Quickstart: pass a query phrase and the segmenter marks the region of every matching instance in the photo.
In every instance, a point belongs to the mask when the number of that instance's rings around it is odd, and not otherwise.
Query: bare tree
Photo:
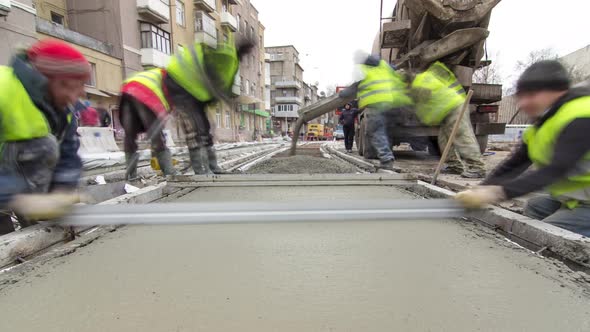
[[[502,78],[500,66],[498,61],[492,61],[489,65],[481,68],[475,71],[473,77],[473,82],[481,84],[499,84],[502,82]]]
[[[545,48],[543,49],[535,50],[530,52],[525,59],[520,60],[516,62],[515,68],[514,75],[511,76],[512,84],[505,90],[504,95],[513,95],[516,91],[516,81],[525,70],[533,64],[540,61],[547,60],[554,60],[558,59],[557,52],[552,48]]]
[[[325,90],[325,93],[326,97],[330,97],[336,94],[336,85],[332,84],[333,85],[328,85]]]

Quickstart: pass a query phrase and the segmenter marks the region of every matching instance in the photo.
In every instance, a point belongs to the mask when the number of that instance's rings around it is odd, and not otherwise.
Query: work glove
[[[461,203],[464,207],[469,208],[481,208],[489,204],[495,204],[500,202],[506,199],[506,195],[503,188],[500,186],[480,186],[473,189],[468,190],[458,193],[455,197],[456,200]]]
[[[42,194],[22,194],[14,196],[12,200],[9,204],[9,208],[13,210],[18,215],[20,215],[30,221],[49,220],[58,218],[66,214],[71,211],[73,205],[81,201],[80,197],[77,193],[69,192],[54,192],[56,193]]]

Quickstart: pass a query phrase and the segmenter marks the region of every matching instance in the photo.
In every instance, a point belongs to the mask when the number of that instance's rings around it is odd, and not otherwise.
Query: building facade
[[[282,135],[288,135],[292,134],[292,126],[299,116],[299,110],[304,104],[303,69],[299,62],[299,53],[293,45],[282,46],[266,47],[266,51],[269,55],[270,78],[271,82],[270,91],[270,98],[273,118],[273,129],[275,133]]]
[[[265,76],[264,27],[258,20],[258,10],[247,0],[134,0],[130,1],[116,0],[14,0],[8,9],[0,7],[0,31],[6,46],[0,52],[0,59],[6,64],[17,47],[25,47],[42,38],[56,38],[66,41],[81,51],[92,64],[92,77],[86,85],[87,98],[95,106],[99,104],[112,110],[115,130],[119,139],[123,133],[118,118],[118,95],[122,82],[131,75],[147,68],[166,66],[171,56],[180,49],[197,41],[206,43],[214,47],[220,42],[228,39],[227,30],[235,32],[238,38],[248,37],[258,43],[254,52],[243,61],[232,92],[236,100],[230,105],[217,105],[208,110],[209,117],[215,125],[215,133],[218,141],[250,140],[268,131],[266,121],[270,117],[265,104]],[[167,126],[175,139],[182,139],[182,132],[172,117]]]
[[[0,49],[0,64],[4,65],[8,63],[13,54],[16,49],[30,45],[36,40],[36,27],[35,23],[36,13],[32,0],[20,0],[18,1],[7,1],[8,6],[0,9],[0,38],[2,41],[2,46]]]

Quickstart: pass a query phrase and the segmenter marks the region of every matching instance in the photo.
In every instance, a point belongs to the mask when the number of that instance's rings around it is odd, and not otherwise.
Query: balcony
[[[205,32],[201,31],[197,31],[195,34],[195,41],[199,43],[204,43],[212,47],[217,47],[217,38],[216,38]]]
[[[141,64],[144,66],[150,66],[157,67],[161,68],[167,66],[168,62],[169,62],[170,56],[158,50],[150,48],[143,48],[139,51],[141,51]]]
[[[147,18],[151,22],[160,24],[164,23],[168,23],[170,19],[170,7],[165,1],[161,0],[137,0],[137,7],[139,14]]]
[[[223,12],[221,13],[220,22],[221,26],[224,26],[230,29],[231,31],[236,32],[238,28],[237,25],[237,19],[228,12]]]
[[[217,31],[214,19],[206,13],[202,11],[195,12],[195,41],[208,44],[213,47],[217,47]]]
[[[280,97],[276,97],[275,100],[277,103],[294,104],[302,105],[303,102],[302,102],[301,98],[294,96],[278,96]]]
[[[275,85],[276,88],[291,88],[300,89],[303,87],[302,86],[301,82],[294,80],[282,80],[280,81],[275,81],[274,85]]]
[[[211,13],[216,11],[216,1],[214,0],[195,0],[194,3],[197,8],[204,11],[208,13]]]

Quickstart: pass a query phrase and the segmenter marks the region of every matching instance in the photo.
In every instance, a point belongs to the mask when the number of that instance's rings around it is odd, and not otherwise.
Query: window
[[[276,106],[277,111],[282,112],[292,112],[294,109],[292,104],[281,104]]]
[[[250,94],[250,81],[248,80],[246,80],[245,89],[245,94],[248,95]]]
[[[225,128],[231,128],[231,115],[230,111],[226,111],[225,114]]]
[[[59,14],[52,11],[51,12],[51,20],[52,22],[63,26],[64,24],[64,16]]]
[[[248,33],[248,29],[249,25],[247,21],[244,21],[244,31],[243,29],[244,34]]]
[[[261,34],[259,37],[259,47],[261,47],[261,49],[264,45],[263,37]]]
[[[149,48],[158,50],[166,54],[171,54],[171,49],[170,34],[156,26],[149,23],[142,22],[140,26],[141,36],[141,48]]]
[[[197,11],[195,15],[195,31],[200,32],[205,32],[214,37],[217,38],[217,32],[214,19],[205,13],[201,11]]]
[[[95,87],[96,85],[96,64],[90,62],[91,70],[91,74],[89,79],[85,84],[85,85]]]
[[[224,39],[223,38],[224,43],[228,43],[229,39],[229,38],[227,34],[225,34],[223,35]]]
[[[256,85],[257,84],[253,82],[252,85],[251,90],[251,94],[254,96],[256,96],[257,90]]]
[[[221,112],[217,106],[216,113],[216,128],[221,128],[221,123],[222,119]]]
[[[241,29],[241,17],[239,14],[236,16],[237,26],[237,30],[240,31]]]
[[[248,36],[252,39],[253,39],[255,38],[254,27],[251,27],[250,30],[250,36]]]
[[[176,0],[176,20],[177,24],[184,27],[186,26],[185,13],[185,6],[183,2],[179,0]]]

